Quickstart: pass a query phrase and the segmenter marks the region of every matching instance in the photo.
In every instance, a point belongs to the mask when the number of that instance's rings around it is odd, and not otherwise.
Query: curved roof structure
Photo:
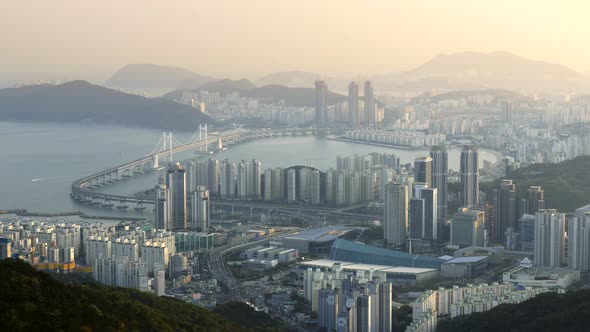
[[[444,260],[434,257],[419,255],[415,255],[404,252],[392,250],[366,245],[362,243],[354,242],[341,239],[336,239],[332,246],[330,253],[330,259],[334,260],[358,263],[372,264],[394,266],[404,267],[423,268],[439,269]]]

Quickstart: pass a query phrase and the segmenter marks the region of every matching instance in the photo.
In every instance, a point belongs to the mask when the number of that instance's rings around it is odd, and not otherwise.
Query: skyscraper
[[[262,166],[260,161],[253,159],[251,160],[242,160],[237,166],[237,175],[236,179],[237,189],[237,196],[243,199],[249,198],[253,198],[258,199],[261,195],[261,170]]]
[[[530,186],[527,191],[526,209],[525,213],[530,214],[534,214],[541,209],[545,209],[544,191],[542,187],[538,186]]]
[[[460,172],[461,176],[461,189],[462,205],[465,207],[475,207],[479,201],[479,189],[478,150],[470,146],[464,146],[461,152]]]
[[[441,146],[434,146],[430,153],[432,160],[432,187],[437,189],[437,205],[438,209],[437,213],[438,221],[442,224],[447,214],[447,199],[448,189],[447,185],[448,173],[448,153],[445,147]]]
[[[392,284],[388,282],[377,283],[378,309],[378,326],[376,326],[376,331],[392,331],[392,321],[391,317],[392,307]],[[377,324],[376,322],[373,324]]]
[[[0,259],[12,258],[12,240],[9,238],[5,237],[1,237],[0,240]]]
[[[356,304],[355,308],[356,312],[355,316],[356,320],[356,327],[353,331],[364,332],[371,332],[373,323],[371,319],[371,310],[372,312],[371,303],[371,295],[360,295],[355,300]]]
[[[272,187],[273,182],[272,173],[272,169],[266,169],[264,172],[264,191],[263,189],[264,200],[269,201],[273,200],[273,185]]]
[[[535,241],[535,215],[527,214],[523,214],[520,219],[520,249],[528,251],[534,251]]]
[[[358,128],[360,125],[360,116],[359,95],[358,84],[352,80],[349,85],[348,95],[349,117],[349,127],[354,128]]]
[[[334,191],[334,200],[336,205],[342,205],[346,204],[347,199],[346,195],[347,191],[346,189],[347,185],[346,186],[347,171],[339,170],[335,172],[333,179]]]
[[[375,103],[374,98],[374,94],[373,87],[371,81],[366,80],[364,88],[364,97],[365,127],[374,127],[376,124]]]
[[[420,198],[424,200],[424,213],[423,230],[422,239],[429,240],[435,240],[438,238],[437,211],[437,202],[438,190],[435,188],[424,188],[419,191]]]
[[[436,206],[437,200],[437,188],[428,188],[428,186],[424,184],[420,184],[415,186],[415,198],[410,199],[409,208],[409,231],[411,239],[436,240],[438,231],[437,226],[437,210]]]
[[[211,195],[215,196],[219,195],[219,161],[211,158],[207,160],[195,160],[193,167],[193,183],[192,188],[196,188],[198,186],[206,186],[209,190]]]
[[[432,187],[432,166],[433,158],[429,157],[421,157],[415,159],[414,166],[414,183],[422,183],[427,185],[428,187]]]
[[[309,175],[310,181],[309,190],[310,188],[310,195],[311,203],[315,205],[316,205],[320,204],[321,200],[321,175],[320,171],[316,170],[312,170]]]
[[[170,210],[169,211],[170,192],[165,184],[160,184],[155,186],[155,199],[154,216],[155,228],[157,229],[172,230]]]
[[[296,171],[294,168],[291,168],[287,169],[287,180],[286,184],[287,196],[287,201],[292,202],[296,201],[297,196],[296,193]]]
[[[328,289],[323,288],[318,291],[318,327],[325,327],[327,331],[334,331],[336,328],[336,323],[337,317],[339,310],[339,295],[336,291]]]
[[[503,123],[510,124],[512,121],[512,102],[506,100],[501,102],[501,119]]]
[[[404,246],[407,237],[408,227],[408,186],[393,183],[389,183],[386,188],[385,204],[384,209],[384,241],[387,246]]]
[[[318,127],[325,127],[326,123],[327,109],[327,86],[325,82],[320,80],[316,80],[315,83],[315,125]]]
[[[495,218],[493,228],[493,234],[492,241],[503,243],[506,240],[505,233],[507,229],[517,230],[518,216],[518,201],[516,195],[516,185],[510,180],[503,179],[498,189],[494,189],[492,200],[494,204]]]
[[[536,212],[535,231],[535,239],[534,260],[535,266],[560,267],[564,259],[565,225],[565,214],[559,213],[554,209],[543,209]]]
[[[236,164],[226,158],[221,164],[220,169],[220,197],[236,197]]]
[[[209,196],[209,191],[206,187],[202,186],[198,186],[192,194],[192,223],[191,228],[204,232],[208,232],[210,225],[210,219]]]
[[[237,164],[237,178],[236,176],[237,190],[236,188],[237,197],[241,199],[246,199],[249,195],[248,180],[248,176],[250,172],[250,165],[246,162],[242,160],[241,162]]]
[[[274,201],[284,200],[285,198],[286,185],[285,180],[285,170],[282,168],[274,168],[272,171],[272,193]]]
[[[219,171],[220,173],[219,165],[219,161],[215,159],[210,158],[207,162],[207,170],[208,168],[207,177],[207,187],[212,195],[219,195]]]
[[[174,165],[170,165],[167,172],[166,185],[170,192],[169,197],[170,221],[173,230],[181,230],[187,228],[187,215],[186,210],[187,206],[186,179],[186,174],[179,162]]]
[[[579,269],[583,272],[587,272],[590,271],[590,205],[586,205],[586,206],[576,209],[574,216],[569,222],[568,227],[568,268]]]
[[[252,159],[254,160],[251,160],[252,171],[251,178],[253,188],[252,191],[253,197],[258,199],[262,197],[262,188],[261,184],[262,170],[262,165],[261,161]]]
[[[409,238],[412,240],[418,240],[422,238],[424,222],[425,218],[425,203],[424,199],[418,198],[410,198],[409,205]]]

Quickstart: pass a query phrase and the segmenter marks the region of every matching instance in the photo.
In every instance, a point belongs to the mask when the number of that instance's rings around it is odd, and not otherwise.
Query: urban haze
[[[590,331],[590,45],[589,5],[584,1],[367,1],[305,0],[89,1],[55,0],[0,3],[0,138],[3,155],[0,171],[0,331],[292,331],[305,332]]]

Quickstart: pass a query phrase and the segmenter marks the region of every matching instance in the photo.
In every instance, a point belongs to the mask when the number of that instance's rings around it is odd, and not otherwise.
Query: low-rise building
[[[458,257],[448,260],[441,265],[441,277],[464,278],[473,278],[482,273],[488,266],[488,256],[470,256],[466,257]]]
[[[503,274],[503,281],[512,284],[524,287],[540,287],[564,289],[580,279],[580,271],[578,270],[563,268],[539,267],[529,267],[521,265],[508,271]]]

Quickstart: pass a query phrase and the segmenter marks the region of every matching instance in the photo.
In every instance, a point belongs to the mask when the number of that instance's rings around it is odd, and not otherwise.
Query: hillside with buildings
[[[545,191],[545,207],[554,208],[560,211],[572,211],[579,207],[587,204],[590,193],[590,156],[581,156],[576,158],[559,163],[554,163],[534,164],[508,172],[505,178],[512,180],[517,187],[519,192],[525,192],[530,186],[541,186]]]
[[[520,331],[587,331],[590,324],[590,290],[570,292],[565,294],[549,293],[541,294],[527,301],[517,304],[504,304],[488,311],[458,317],[448,320],[439,320],[437,332],[475,332]]]

